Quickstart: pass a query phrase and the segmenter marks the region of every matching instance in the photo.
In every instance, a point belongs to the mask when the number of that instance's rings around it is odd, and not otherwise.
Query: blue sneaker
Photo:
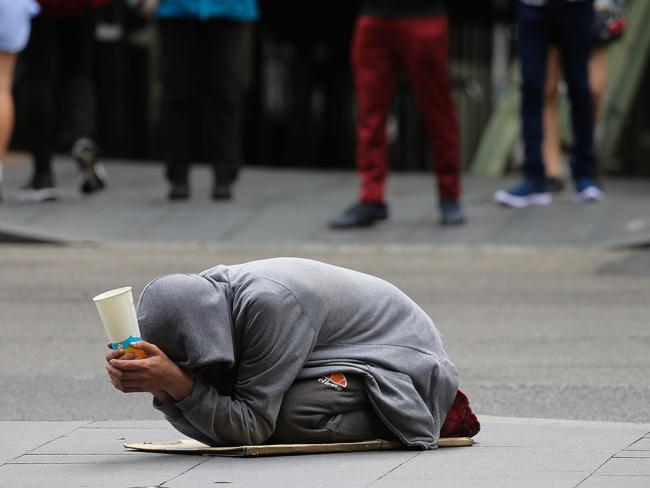
[[[495,193],[494,198],[496,202],[502,205],[517,208],[524,208],[533,205],[547,205],[551,203],[552,199],[550,194],[545,188],[537,186],[529,179],[524,179],[521,183],[506,190],[500,190]]]
[[[576,192],[574,195],[574,201],[578,203],[602,203],[605,199],[605,194],[591,178],[580,178],[576,183]]]
[[[440,215],[440,225],[446,226],[461,225],[465,223],[465,217],[462,206],[458,200],[454,199],[441,199],[439,203]]]

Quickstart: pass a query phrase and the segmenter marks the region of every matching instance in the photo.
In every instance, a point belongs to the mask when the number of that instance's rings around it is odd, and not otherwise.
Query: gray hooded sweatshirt
[[[138,316],[143,339],[157,345],[175,362],[194,374],[193,391],[180,402],[153,405],[182,433],[211,445],[261,444],[271,436],[284,394],[296,379],[316,378],[336,371],[363,376],[370,401],[378,415],[396,436],[407,445],[424,449],[435,449],[443,421],[455,397],[458,384],[456,369],[444,351],[440,334],[429,317],[418,305],[392,284],[373,276],[311,260],[292,258],[276,258],[229,266],[217,266],[198,274],[172,275],[157,278],[145,288],[140,299]]]

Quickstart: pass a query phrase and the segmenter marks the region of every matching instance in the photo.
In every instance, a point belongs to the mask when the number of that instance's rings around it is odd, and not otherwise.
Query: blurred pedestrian
[[[359,201],[329,223],[332,228],[348,228],[369,226],[388,217],[388,206],[385,201],[385,188],[388,175],[386,125],[387,117],[393,101],[400,70],[404,71],[414,92],[431,151],[434,170],[437,180],[441,225],[461,224],[466,220],[460,203],[461,185],[461,169],[459,151],[459,129],[452,98],[448,70],[448,23],[443,0],[365,0],[362,4],[361,16],[357,20],[351,55],[357,98],[356,161],[361,183]]]
[[[190,196],[189,177],[193,130],[192,125],[194,102],[201,100],[205,101],[206,117],[208,124],[210,159],[213,169],[212,199],[217,200],[231,199],[232,195],[232,186],[238,175],[241,158],[241,106],[242,68],[241,49],[245,22],[256,19],[258,15],[256,0],[206,0],[199,2],[195,0],[162,0],[157,10],[161,47],[161,60],[163,91],[162,108],[162,130],[164,154],[167,166],[166,176],[170,184],[169,200],[185,200]]]
[[[595,118],[597,122],[602,112],[602,106],[607,77],[607,53],[610,44],[621,37],[625,28],[625,19],[623,7],[623,0],[595,0],[595,19],[593,31],[594,45],[589,62],[589,82],[594,101]],[[562,77],[561,59],[559,51],[555,46],[549,49],[547,78],[544,102],[544,139],[542,151],[546,172],[547,187],[550,192],[560,192],[564,187],[562,160],[561,136],[558,105],[558,87]]]
[[[541,145],[544,137],[542,110],[547,73],[547,63],[549,48],[552,42],[557,44],[559,50],[570,99],[574,142],[571,166],[575,190],[575,202],[601,202],[605,196],[595,180],[596,162],[594,147],[594,115],[593,100],[588,81],[588,63],[592,48],[594,13],[593,0],[517,0],[517,19],[522,77],[522,120],[525,149],[524,178],[520,183],[506,190],[500,190],[494,195],[497,203],[507,206],[520,208],[532,205],[548,205],[552,199],[548,191]]]
[[[28,41],[31,25],[31,17],[39,12],[39,7],[35,0],[0,0],[0,201],[1,199],[1,189],[4,157],[5,158],[14,123],[14,105],[12,93],[12,85],[17,53],[24,49]]]
[[[105,170],[97,163],[98,149],[95,139],[95,98],[93,78],[94,42],[97,9],[111,0],[38,0],[42,8],[41,14],[33,20],[31,37],[23,55],[24,67],[22,78],[25,94],[24,110],[28,128],[28,143],[33,156],[34,169],[32,177],[19,194],[19,200],[39,202],[57,199],[58,194],[52,169],[52,159],[55,148],[56,118],[55,113],[61,100],[60,87],[64,89],[70,121],[70,128],[73,138],[71,154],[78,164],[80,173],[80,191],[85,194],[93,193],[105,187]]]

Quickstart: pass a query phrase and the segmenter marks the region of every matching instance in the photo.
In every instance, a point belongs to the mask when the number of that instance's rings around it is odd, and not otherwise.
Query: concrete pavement
[[[280,486],[285,488],[320,487],[356,488],[360,487],[463,488],[474,486],[485,488],[574,488],[646,488],[650,483],[650,425],[483,417],[483,432],[476,437],[478,444],[468,448],[454,448],[431,451],[398,451],[247,458],[142,453],[125,450],[121,445],[126,442],[174,440],[180,435],[162,421],[90,422],[0,422],[0,478],[2,486],[27,488],[118,487],[205,488],[220,485],[251,488]]]
[[[81,197],[77,191],[75,167],[70,160],[60,159],[55,166],[62,197],[59,203],[24,205],[15,200],[15,192],[28,179],[30,168],[25,163],[6,167],[3,189],[5,200],[0,206],[0,237],[40,238],[68,242],[185,242],[251,244],[285,243],[354,244],[519,245],[531,246],[567,245],[606,246],[620,244],[642,244],[650,242],[650,180],[606,180],[609,202],[603,205],[574,205],[569,191],[560,195],[552,206],[515,211],[499,208],[491,202],[494,191],[513,181],[466,179],[464,199],[470,225],[442,229],[435,224],[437,217],[434,202],[432,177],[427,173],[394,174],[389,181],[388,196],[392,215],[389,221],[375,228],[341,232],[327,229],[327,221],[354,201],[357,193],[357,182],[355,173],[253,168],[245,170],[236,188],[235,200],[229,203],[209,201],[212,175],[206,166],[196,167],[192,173],[192,201],[179,203],[167,202],[161,165],[111,161],[107,163],[110,179],[108,191],[89,198]]]

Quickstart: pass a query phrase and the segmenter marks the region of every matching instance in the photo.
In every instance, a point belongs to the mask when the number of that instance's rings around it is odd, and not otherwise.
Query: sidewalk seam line
[[[409,462],[419,456],[424,451],[421,451],[410,457],[397,465],[377,478],[367,485],[364,487],[367,488],[374,484],[385,477],[405,464]]]
[[[210,459],[210,456],[204,456],[205,458],[196,464],[190,467],[184,471],[163,482],[159,485],[157,486],[162,487],[168,483],[180,477],[199,466],[206,462]]]
[[[646,433],[612,455],[603,462],[590,473],[581,481],[573,488],[577,488],[590,478],[592,476],[602,467],[620,453],[626,450],[637,442],[646,437],[649,433]]]

